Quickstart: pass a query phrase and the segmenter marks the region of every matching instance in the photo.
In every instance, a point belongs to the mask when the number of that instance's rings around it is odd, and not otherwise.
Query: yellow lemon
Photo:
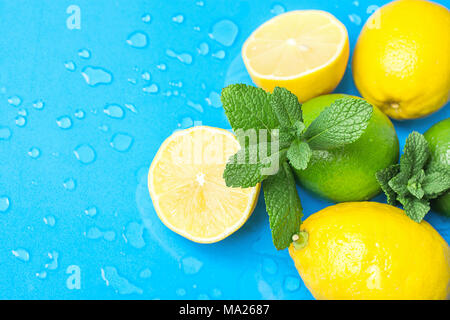
[[[316,10],[298,10],[279,15],[268,21],[255,30],[245,42],[242,49],[243,60],[254,83],[267,91],[271,91],[277,86],[286,88],[296,95],[301,102],[322,94],[332,92],[341,80],[344,74],[349,55],[349,44],[347,31],[344,25],[332,15],[327,12]]]
[[[300,240],[290,246],[289,251],[304,282],[316,299],[446,299],[450,292],[450,250],[448,245],[435,229],[426,222],[416,223],[404,214],[403,210],[386,204],[371,202],[347,202],[328,207],[307,218],[301,226]]]
[[[240,228],[250,216],[256,204],[261,185],[244,189],[227,187],[222,176],[228,158],[239,150],[239,143],[233,134],[223,129],[204,126],[198,126],[189,129],[178,131],[173,134],[163,142],[152,163],[148,175],[148,186],[155,210],[162,222],[173,231],[195,242],[206,243],[216,242],[225,238]]]
[[[425,116],[436,111],[446,104],[449,98],[450,90],[450,13],[447,8],[432,2],[421,0],[397,0],[382,7],[369,18],[362,30],[355,48],[352,64],[353,74],[355,83],[362,96],[385,112],[389,116],[396,119],[411,119]]]

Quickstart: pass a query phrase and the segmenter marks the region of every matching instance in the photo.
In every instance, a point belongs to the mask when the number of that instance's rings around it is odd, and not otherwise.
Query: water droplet
[[[141,78],[146,81],[149,81],[151,78],[151,76],[149,72],[144,72],[141,74]]]
[[[114,231],[106,231],[103,233],[103,237],[105,240],[110,242],[115,240],[116,235]]]
[[[143,236],[144,226],[140,224],[135,222],[132,222],[127,225],[126,230],[124,235],[127,242],[132,246],[139,249],[145,246],[145,242],[143,238]]]
[[[100,130],[104,132],[108,132],[109,131],[109,127],[106,125],[102,125],[98,127],[99,129]]]
[[[70,179],[66,179],[63,183],[64,188],[69,191],[71,191],[75,190],[76,186],[76,181],[72,178],[68,178]]]
[[[34,108],[38,110],[42,110],[44,107],[44,102],[40,100],[35,101],[32,105],[33,107]]]
[[[197,1],[196,4],[198,6],[203,7],[204,5],[204,1]]]
[[[93,86],[95,86],[101,84],[108,84],[112,82],[112,74],[108,71],[102,68],[98,67],[94,67],[88,66],[83,69],[82,74],[83,77],[88,85]]]
[[[207,101],[208,105],[212,106],[215,108],[219,108],[222,106],[220,96],[217,92],[211,92],[208,98],[204,99]]]
[[[357,7],[359,6],[359,1],[353,1],[352,4]]]
[[[46,271],[42,271],[37,273],[36,272],[36,277],[38,277],[40,279],[45,279],[47,277],[47,273]]]
[[[104,111],[105,114],[112,118],[121,119],[124,117],[124,112],[122,108],[119,105],[115,104],[110,104],[105,107],[103,111]]]
[[[72,72],[75,71],[76,67],[75,63],[72,61],[67,61],[63,63],[65,64],[64,65],[67,70]]]
[[[89,50],[85,49],[80,49],[78,52],[79,57],[83,59],[89,59],[91,55]]]
[[[207,43],[203,42],[201,43],[200,44],[198,49],[197,47],[197,52],[201,55],[207,55],[209,52],[209,45]]]
[[[147,269],[142,270],[139,275],[141,278],[145,279],[151,277],[152,273],[150,269],[146,268]]]
[[[134,85],[137,84],[137,80],[133,78],[128,78],[127,80],[129,83]]]
[[[200,32],[200,30],[201,30],[199,26],[195,26],[193,27],[194,31]]]
[[[151,21],[151,15],[149,14],[144,14],[143,16],[142,14],[141,20],[145,23],[150,23]]]
[[[164,64],[158,64],[157,67],[158,69],[163,71],[167,69],[167,66]]]
[[[191,64],[192,62],[192,57],[190,54],[186,53],[181,53],[179,54],[173,51],[174,50],[167,49],[166,52],[167,56],[178,59],[181,62],[187,64]]]
[[[28,152],[28,154],[31,158],[36,159],[40,156],[40,150],[38,148],[34,147],[32,147]]]
[[[211,35],[210,33],[209,35],[210,37],[215,40],[221,44],[225,46],[230,46],[233,44],[238,33],[238,29],[237,25],[233,22],[229,20],[223,20],[218,22],[213,26]]]
[[[8,101],[9,104],[15,107],[19,106],[22,102],[21,98],[17,96],[13,96],[9,97],[7,101]]]
[[[97,215],[97,208],[95,206],[91,206],[93,207],[90,207],[84,210],[84,213],[89,216],[92,217]]]
[[[300,286],[300,281],[298,277],[288,276],[287,276],[284,281],[284,288],[288,291],[296,291]]]
[[[10,201],[8,197],[6,196],[0,196],[0,212],[3,213],[7,211],[9,209],[10,205]]]
[[[90,145],[86,144],[82,144],[82,145],[77,146],[73,152],[77,159],[84,164],[89,164],[95,161],[96,155],[95,151],[94,150]]]
[[[79,109],[74,113],[74,116],[79,119],[83,119],[85,116],[85,112],[83,110]]]
[[[351,22],[357,25],[360,25],[362,21],[360,16],[359,16],[356,14],[352,14],[348,15],[348,16]]]
[[[67,116],[62,116],[58,118],[57,118],[56,122],[59,128],[60,127],[62,129],[70,129],[72,125],[72,120]]]
[[[28,252],[24,249],[15,249],[17,250],[12,250],[12,254],[18,259],[25,262],[29,261],[30,257]]]
[[[277,15],[281,14],[285,12],[285,8],[282,5],[278,4],[274,4],[272,7],[272,9],[270,11],[272,14]]]
[[[197,259],[193,257],[187,257],[182,259],[182,267],[185,274],[189,274],[189,275],[198,273],[203,265],[203,263]]]
[[[132,293],[142,294],[144,290],[132,284],[125,278],[119,275],[117,269],[113,267],[108,266],[101,269],[101,275],[107,286],[111,286],[117,293],[122,294],[134,294]]]
[[[157,93],[159,90],[158,86],[156,84],[152,84],[149,86],[147,86],[142,89],[144,92],[149,93]]]
[[[16,125],[20,127],[24,127],[26,124],[26,118],[22,116],[17,116],[15,119],[15,121]]]
[[[218,51],[212,54],[212,56],[218,59],[224,59],[226,54],[225,51],[221,50]]]
[[[56,220],[55,217],[50,215],[51,216],[47,216],[43,218],[44,223],[52,227],[56,224]]]
[[[24,109],[20,108],[18,111],[18,115],[25,116],[27,116],[27,111]]]
[[[184,21],[184,16],[179,14],[180,15],[177,15],[173,17],[172,16],[172,21],[180,24]]]
[[[94,240],[102,238],[105,240],[110,242],[115,240],[116,235],[114,231],[103,231],[96,227],[91,227],[85,234],[88,239],[92,239]]]
[[[182,288],[178,288],[176,291],[176,295],[181,296],[179,297],[186,295],[186,290]]]
[[[133,141],[133,138],[127,134],[121,133],[116,133],[112,138],[110,144],[114,149],[118,151],[123,152],[127,151],[131,146]]]
[[[58,261],[59,253],[55,251],[50,252],[52,253],[48,253],[48,257],[51,261],[49,263],[45,264],[45,268],[49,270],[56,270],[58,267]]]
[[[0,140],[8,140],[11,136],[11,130],[9,128],[5,127],[0,127]]]
[[[188,102],[187,100],[187,105],[192,108],[199,112],[203,112],[203,106],[202,108],[201,104],[195,103],[189,100]]]
[[[190,117],[186,117],[182,119],[180,124],[179,125],[180,128],[185,129],[190,127],[193,126],[194,122],[193,121]]]
[[[144,48],[146,47],[148,42],[148,38],[146,34],[142,32],[138,31],[136,32],[134,32],[129,35],[127,40],[126,41],[131,47],[138,48]]]
[[[180,81],[169,81],[169,85],[172,86],[181,88],[183,85],[184,84]]]
[[[134,113],[137,113],[137,111],[136,107],[132,104],[128,103],[127,105],[127,103],[123,105],[129,110]]]
[[[273,259],[264,257],[266,258],[263,259],[263,270],[269,274],[276,274],[278,268],[276,263]]]

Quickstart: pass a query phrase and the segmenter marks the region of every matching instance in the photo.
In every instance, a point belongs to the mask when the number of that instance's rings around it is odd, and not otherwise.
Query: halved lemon
[[[253,211],[257,201],[260,185],[250,188],[235,188],[227,187],[223,178],[223,173],[228,158],[239,150],[239,143],[233,134],[227,130],[204,126],[198,126],[184,130],[177,131],[164,141],[151,164],[148,176],[148,188],[157,214],[163,223],[173,231],[190,240],[201,243],[213,243],[225,238],[240,228],[250,216]]]
[[[301,102],[308,100],[316,96],[332,92],[336,87],[344,75],[349,55],[349,44],[347,31],[344,25],[331,14],[327,12],[318,10],[298,10],[279,15],[266,22],[254,31],[244,44],[242,50],[243,61],[254,83],[267,91],[272,91],[277,86],[284,87],[296,95]]]

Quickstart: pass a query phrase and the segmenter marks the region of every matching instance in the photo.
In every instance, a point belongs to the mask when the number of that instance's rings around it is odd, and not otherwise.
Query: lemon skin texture
[[[442,164],[446,166],[450,166],[450,117],[441,121],[434,125],[429,129],[425,132],[424,136],[428,142],[430,149],[432,153],[432,157],[433,161],[438,161]],[[432,207],[437,211],[449,217],[450,217],[450,191],[448,191],[443,195],[438,198],[432,201]]]
[[[374,106],[372,115],[367,128],[358,140],[345,146],[327,151],[315,151],[306,170],[293,170],[300,184],[305,188],[324,198],[334,202],[354,201],[367,200],[380,193],[381,189],[375,177],[376,172],[393,164],[397,163],[399,154],[399,142],[394,128],[388,117]],[[304,122],[307,127],[322,111],[336,100],[348,96],[341,94],[331,94],[313,98],[302,105]]]
[[[450,267],[450,251],[448,245],[435,229],[425,221],[417,223],[410,219],[401,209],[385,204],[374,202],[350,202],[330,206],[314,214],[305,220],[300,229],[310,235],[307,244],[303,249],[297,249],[291,244],[289,252],[302,279],[316,299],[446,299],[449,295]]]
[[[363,28],[356,44],[352,61],[352,67],[355,84],[363,97],[394,119],[412,119],[426,116],[438,110],[448,102],[450,93],[450,11],[443,6],[429,1],[421,0],[398,0],[383,6],[370,17]]]

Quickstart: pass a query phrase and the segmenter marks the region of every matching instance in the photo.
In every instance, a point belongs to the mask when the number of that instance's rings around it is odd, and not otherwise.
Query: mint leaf
[[[449,170],[445,170],[443,167],[443,171],[439,172],[435,172],[430,174],[425,177],[422,183],[422,187],[424,192],[428,199],[433,199],[441,195],[447,191],[450,187],[450,175]]]
[[[409,197],[403,198],[401,197],[398,199],[403,206],[405,210],[405,212],[410,218],[416,222],[420,223],[428,212],[429,212],[430,208],[429,202],[427,200],[414,198],[413,197]]]
[[[298,121],[294,123],[294,128],[295,136],[299,138],[301,138],[303,133],[305,129],[305,126],[303,122],[299,121]]]
[[[390,187],[389,182],[391,179],[397,175],[401,167],[397,164],[384,169],[380,170],[376,173],[376,178],[380,185],[387,198],[387,203],[391,205],[395,205],[397,204],[397,200],[396,199],[397,193]]]
[[[407,188],[410,194],[411,194],[416,198],[421,200],[424,195],[424,191],[422,188],[422,183],[425,177],[425,173],[423,169],[420,170],[420,171],[411,178],[409,179],[407,184]]]
[[[292,93],[286,89],[279,87],[275,87],[272,94],[271,99],[271,104],[274,111],[278,119],[281,126],[289,127],[293,127],[295,123],[302,120],[302,116],[301,105],[298,100],[297,96]]]
[[[298,232],[300,227],[302,214],[302,206],[297,191],[293,174],[288,164],[284,162],[277,174],[269,177],[264,181],[263,186],[264,196],[266,205],[266,209],[269,215],[269,219],[273,242],[276,248],[280,250],[287,248],[292,241],[292,236]]]
[[[307,142],[298,140],[294,140],[290,146],[287,152],[287,157],[290,163],[295,169],[302,170],[306,169],[311,158],[312,152]]]
[[[281,127],[276,115],[272,108],[271,101],[271,95],[262,89],[256,87],[243,84],[234,84],[228,86],[222,90],[221,99],[225,113],[234,131],[239,129],[243,130],[254,129],[266,129],[268,130]]]
[[[400,160],[401,171],[411,177],[419,172],[424,167],[428,160],[430,156],[430,151],[426,140],[424,136],[417,132],[413,131],[407,138],[405,143],[404,152]]]
[[[337,100],[329,107],[323,110],[320,114],[309,126],[304,134],[304,137],[312,149],[330,149],[339,147],[356,141],[363,133],[367,126],[372,115],[372,106],[366,100],[347,97]]]

